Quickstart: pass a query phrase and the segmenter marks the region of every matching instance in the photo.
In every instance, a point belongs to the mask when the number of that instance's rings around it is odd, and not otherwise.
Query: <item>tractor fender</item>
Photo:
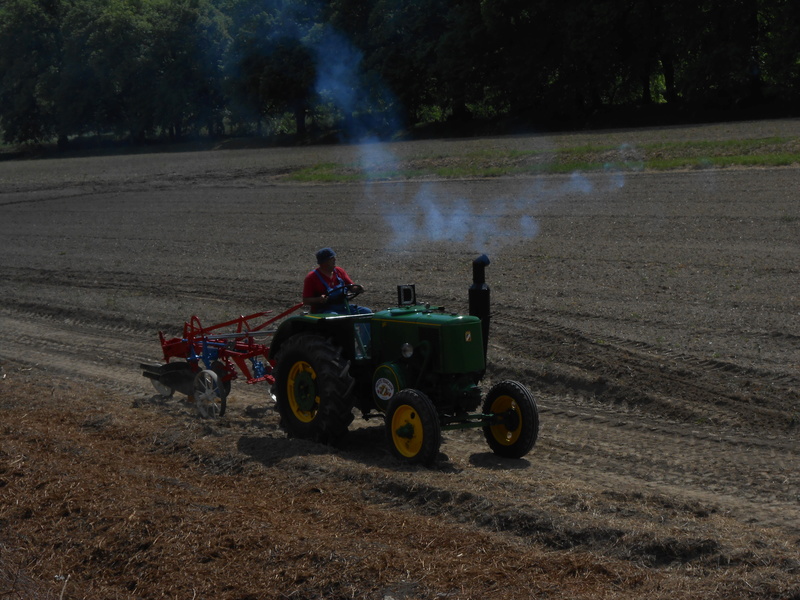
[[[305,315],[289,318],[282,322],[275,333],[272,340],[269,351],[269,360],[275,360],[284,342],[298,334],[308,332],[315,332],[320,330],[318,319]]]
[[[333,344],[344,349],[346,357],[353,358],[354,348],[354,322],[362,317],[355,315],[339,315],[332,313],[321,313],[317,314],[307,314],[289,318],[282,322],[275,333],[270,347],[269,356],[270,361],[276,359],[281,349],[282,344],[296,335],[302,333],[314,333],[322,337],[331,339]]]

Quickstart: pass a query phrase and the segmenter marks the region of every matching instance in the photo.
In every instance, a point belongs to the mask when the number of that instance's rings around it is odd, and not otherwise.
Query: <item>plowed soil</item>
[[[360,166],[446,162],[449,156],[484,149],[524,149],[613,142],[629,154],[645,142],[800,135],[800,122],[784,121],[575,135],[397,143],[383,146],[193,151],[0,162],[0,409],[0,598],[365,599],[511,598],[800,599],[800,167],[647,172],[623,161],[603,172],[466,180],[417,178],[346,183],[298,183],[287,175],[327,162]],[[486,252],[493,310],[486,386],[508,378],[530,387],[539,405],[542,427],[536,448],[520,461],[493,456],[479,431],[447,432],[434,468],[404,466],[390,455],[381,423],[358,419],[340,447],[327,447],[284,436],[267,386],[234,381],[225,417],[203,420],[185,396],[160,397],[137,367],[161,359],[157,331],[177,336],[191,314],[207,325],[262,310],[280,311],[296,303],[317,247],[334,246],[341,265],[368,290],[359,300],[375,309],[392,306],[397,284],[414,283],[420,300],[465,313],[473,257]]]

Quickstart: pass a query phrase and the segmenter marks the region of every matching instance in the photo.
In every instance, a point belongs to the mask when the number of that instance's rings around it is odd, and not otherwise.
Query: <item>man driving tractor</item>
[[[309,272],[305,277],[303,289],[303,303],[310,307],[311,313],[362,314],[367,314],[372,312],[369,308],[349,304],[345,300],[348,293],[353,297],[365,291],[362,285],[355,284],[343,268],[336,266],[336,254],[333,249],[325,247],[316,252],[318,267]]]

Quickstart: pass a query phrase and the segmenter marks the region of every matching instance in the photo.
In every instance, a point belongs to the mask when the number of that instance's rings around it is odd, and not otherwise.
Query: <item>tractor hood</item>
[[[373,320],[378,321],[382,320],[397,321],[408,323],[436,325],[438,326],[447,325],[452,325],[463,321],[470,322],[481,322],[478,318],[467,315],[460,315],[456,313],[446,312],[442,307],[431,307],[427,305],[416,305],[414,306],[394,307],[374,313]]]
[[[430,359],[429,367],[440,373],[482,372],[485,368],[481,320],[477,317],[446,312],[439,308],[432,308],[426,305],[416,305],[388,309],[375,313],[372,318],[373,356],[380,362],[397,360],[401,354],[401,348],[410,346],[415,354],[421,353]]]

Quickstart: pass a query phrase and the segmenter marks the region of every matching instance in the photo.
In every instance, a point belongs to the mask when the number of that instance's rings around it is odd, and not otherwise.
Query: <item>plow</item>
[[[271,386],[275,381],[273,374],[274,362],[270,362],[268,340],[275,332],[270,326],[301,308],[303,304],[298,304],[279,314],[272,317],[272,311],[263,311],[205,327],[195,314],[184,324],[182,337],[167,338],[162,331],[158,332],[164,363],[140,363],[144,376],[150,379],[158,395],[168,399],[177,391],[185,395],[195,403],[201,416],[207,418],[221,417],[225,414],[232,381],[241,378],[248,384],[266,383]]]

